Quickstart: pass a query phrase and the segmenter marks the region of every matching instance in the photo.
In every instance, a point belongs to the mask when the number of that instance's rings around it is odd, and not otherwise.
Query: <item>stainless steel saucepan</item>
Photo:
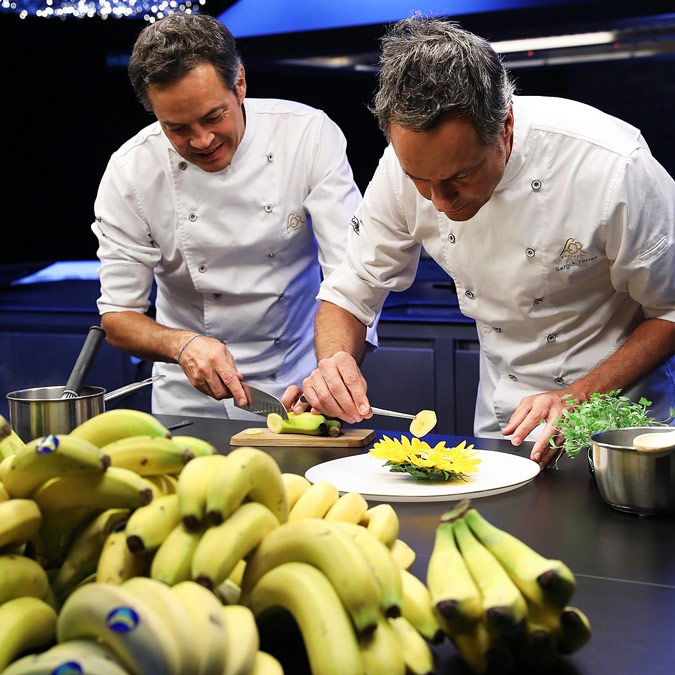
[[[127,385],[110,392],[101,387],[88,386],[82,388],[79,395],[71,398],[62,398],[65,386],[38,387],[14,391],[7,394],[9,408],[10,424],[24,442],[50,434],[66,434],[86,420],[105,411],[105,403],[121,398],[149,385],[164,376],[160,375]]]

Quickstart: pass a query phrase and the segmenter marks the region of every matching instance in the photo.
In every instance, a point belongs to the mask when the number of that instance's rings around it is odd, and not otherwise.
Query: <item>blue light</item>
[[[34,16],[42,18],[90,18],[96,16],[103,18],[142,18],[151,23],[165,16],[176,12],[197,13],[200,5],[204,5],[207,0],[153,0],[0,0],[0,12],[15,13],[23,19],[29,16]]]

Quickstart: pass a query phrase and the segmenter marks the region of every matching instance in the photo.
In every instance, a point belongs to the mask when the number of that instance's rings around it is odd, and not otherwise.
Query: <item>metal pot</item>
[[[162,376],[156,376],[107,392],[103,387],[83,387],[79,396],[63,399],[64,386],[49,386],[14,391],[7,394],[11,427],[24,442],[50,434],[66,434],[86,420],[105,411],[105,403],[128,395],[151,384]]]
[[[595,433],[591,437],[592,444],[591,455],[595,477],[601,496],[610,506],[621,511],[641,514],[642,515],[675,513],[675,452],[660,456],[638,453],[633,446],[633,439],[640,434],[659,431],[661,427],[632,427]],[[669,427],[663,431],[672,431]]]

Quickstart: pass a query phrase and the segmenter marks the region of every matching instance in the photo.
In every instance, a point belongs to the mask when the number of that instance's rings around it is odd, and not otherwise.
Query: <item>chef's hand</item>
[[[233,356],[224,343],[217,339],[206,336],[199,336],[192,340],[184,349],[181,355],[179,364],[193,386],[198,390],[218,400],[233,398],[241,405],[246,405],[248,401],[241,384],[243,377],[236,367]]]
[[[502,431],[503,436],[513,434],[511,442],[514,446],[519,446],[531,431],[539,425],[542,419],[546,422],[541,434],[535,442],[529,458],[539,463],[542,469],[549,465],[557,456],[560,451],[558,447],[549,447],[549,438],[556,436],[555,441],[557,445],[563,441],[554,426],[555,420],[559,417],[566,406],[562,398],[568,391],[558,390],[532,395],[523,398]]]
[[[302,395],[302,390],[296,385],[289,385],[280,399],[287,411],[293,411],[297,413],[302,412],[308,408],[308,405],[300,402],[299,400]]]
[[[347,352],[341,351],[329,358],[322,359],[315,370],[303,381],[302,386],[305,397],[312,408],[312,412],[320,412],[328,417],[341,419],[348,423],[357,423],[372,416],[368,399],[366,395],[367,385],[354,358]],[[304,409],[300,403],[293,411],[300,412]]]

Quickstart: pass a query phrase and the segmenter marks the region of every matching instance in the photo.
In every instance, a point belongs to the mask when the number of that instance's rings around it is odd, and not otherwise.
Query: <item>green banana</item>
[[[393,629],[408,672],[414,675],[431,675],[434,671],[434,667],[433,654],[421,634],[408,622],[404,616],[387,620]]]
[[[179,474],[187,462],[194,458],[194,454],[176,444],[172,439],[160,436],[131,436],[113,442],[101,448],[102,452],[110,457],[111,465],[131,470],[143,476],[149,476],[169,474]]]
[[[110,647],[133,675],[146,675],[153,674],[180,675],[180,659],[177,646],[166,628],[164,617],[160,617],[146,601],[140,599],[120,585],[94,582],[78,587],[66,600],[59,614],[57,624],[57,635],[59,643],[78,638],[101,640]]]
[[[71,436],[87,440],[98,447],[102,447],[118,440],[132,436],[157,436],[171,438],[171,433],[159,420],[147,413],[140,411],[120,408],[101,413],[85,421],[70,432]]]
[[[193,555],[191,566],[191,574],[193,579],[211,589],[219,585],[228,578],[239,561],[243,560],[279,524],[273,513],[265,506],[257,502],[248,502],[241,505],[221,524],[207,529],[202,536]]]
[[[178,436],[172,435],[171,440],[180,447],[192,453],[194,457],[205,456],[215,454],[218,452],[217,448],[210,443],[200,438],[187,435],[180,435]]]
[[[466,515],[466,522],[474,534],[499,562],[526,598],[536,604],[548,604],[563,607],[568,603],[575,589],[575,579],[568,567],[560,561],[544,558],[520,540],[487,522],[475,509],[470,509]]]
[[[267,428],[273,433],[286,433],[312,435],[328,435],[328,429],[325,416],[308,412],[298,413],[289,412],[287,421],[276,413],[270,413],[267,417]]]
[[[285,489],[278,464],[269,454],[255,448],[242,447],[234,450],[226,456],[226,462],[218,467],[208,486],[206,509],[209,520],[216,524],[226,519],[246,498],[264,504],[275,516],[280,523],[288,521],[288,506]]]
[[[20,555],[1,555],[0,560],[0,605],[15,598],[28,596],[43,599],[47,594],[49,587],[49,581],[44,570],[38,563],[31,559]]]
[[[34,597],[19,597],[8,601],[0,606],[0,625],[2,629],[2,640],[0,640],[0,672],[19,655],[29,650],[43,648],[53,643],[55,638],[56,616],[55,610],[42,600]]]
[[[492,554],[475,538],[464,519],[454,522],[454,532],[458,547],[480,593],[482,607],[487,625],[500,633],[512,630],[527,617],[527,605],[525,599],[509,576]]]
[[[226,663],[225,659],[229,648],[229,637],[226,632],[225,621],[222,611],[222,606],[214,594],[197,583],[190,581],[184,581],[170,588],[182,605],[194,629],[194,634],[200,661],[197,673],[201,675],[223,675]]]
[[[228,462],[225,455],[215,454],[209,456],[197,457],[186,465],[178,479],[177,493],[179,498],[180,513],[183,523],[188,530],[196,531],[202,526],[205,515],[208,489],[211,481],[216,472]]]
[[[444,632],[434,614],[431,595],[425,584],[407,570],[402,569],[401,573],[403,593],[401,611],[402,615],[415,629],[418,633],[431,642],[437,644],[444,640]]]
[[[43,511],[55,511],[80,506],[102,509],[117,508],[135,509],[148,503],[152,500],[156,487],[134,472],[120,467],[110,467],[104,474],[76,474],[52,479],[43,484],[31,496]]]
[[[11,545],[18,544],[28,541],[39,529],[42,521],[41,511],[33,500],[26,499],[12,499],[0,503],[0,548]]]
[[[91,473],[103,473],[111,462],[98,448],[81,439],[74,439],[67,435],[51,435],[31,441],[22,452],[14,456],[12,463],[3,480],[3,484],[13,498],[25,498],[44,482],[55,477]]]
[[[495,675],[506,675],[513,672],[514,664],[513,656],[506,644],[496,640],[492,637],[483,621],[477,621],[469,630],[452,634],[450,638],[458,653],[475,675],[482,675],[488,672]]]
[[[97,564],[108,535],[115,529],[122,526],[129,516],[129,509],[108,509],[93,519],[75,538],[52,583],[53,590],[57,596],[62,597],[81,581],[96,572]]]
[[[480,593],[459,550],[455,539],[452,522],[441,522],[436,531],[434,545],[428,564],[426,580],[438,621],[448,635],[468,631],[482,616],[482,607]]]
[[[376,630],[359,638],[359,644],[363,665],[364,675],[406,675],[406,663],[401,647],[401,643],[393,628],[384,616],[380,615],[378,619]]]
[[[366,529],[353,523],[337,522],[336,526],[353,539],[361,551],[379,584],[381,591],[381,604],[382,610],[387,617],[396,617],[401,615],[402,595],[402,579],[400,569],[396,563],[389,549]]]
[[[259,647],[259,637],[254,615],[249,608],[241,605],[222,606],[222,613],[226,632],[228,636],[225,666],[222,675],[248,675],[252,672]]]
[[[276,608],[286,609],[294,618],[301,632],[312,672],[316,675],[345,675],[360,675],[364,672],[360,650],[351,622],[335,590],[324,574],[311,565],[299,562],[288,562],[274,568],[261,577],[251,592],[249,605],[258,622],[267,611]]]
[[[247,562],[242,585],[242,603],[246,604],[248,597],[259,581],[269,570],[289,562],[302,562],[315,566],[329,579],[350,616],[358,633],[367,633],[375,630],[381,611],[381,592],[375,575],[361,551],[352,538],[345,534],[336,524],[317,519],[307,519],[283,524],[264,537]]]
[[[158,549],[153,558],[150,570],[150,576],[171,586],[183,581],[190,580],[192,559],[202,534],[203,533],[188,531],[181,522],[172,531]]]
[[[149,504],[136,509],[127,522],[125,529],[127,546],[131,552],[136,553],[141,551],[157,549],[164,541],[174,528],[181,522],[179,510],[178,496],[174,494],[157,497]]]
[[[553,606],[543,606],[532,603],[528,603],[529,618],[531,622],[542,627],[550,633],[555,641],[558,651],[562,654],[570,654],[582,648],[591,639],[591,627],[587,616],[578,608],[567,606],[561,609]]]
[[[147,556],[143,553],[132,553],[128,548],[126,542],[126,534],[124,530],[110,532],[105,540],[96,568],[96,581],[111,584],[120,584],[131,577],[143,575],[147,565]]]

